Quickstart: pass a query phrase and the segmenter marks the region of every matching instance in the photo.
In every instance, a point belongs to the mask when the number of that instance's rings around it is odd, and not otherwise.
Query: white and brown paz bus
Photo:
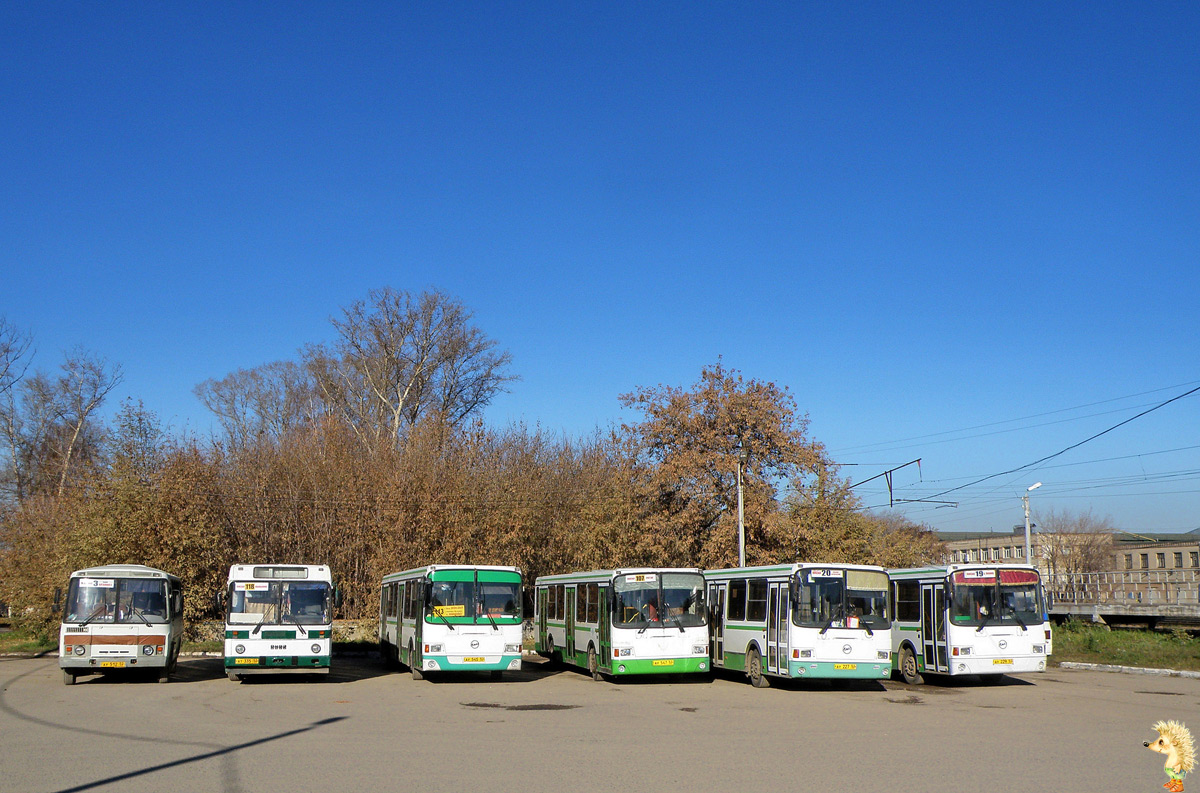
[[[183,619],[182,589],[180,579],[161,570],[141,565],[106,565],[76,571],[71,574],[62,611],[59,647],[59,663],[65,684],[72,686],[81,675],[148,670],[160,682],[166,683],[176,664],[182,641]]]

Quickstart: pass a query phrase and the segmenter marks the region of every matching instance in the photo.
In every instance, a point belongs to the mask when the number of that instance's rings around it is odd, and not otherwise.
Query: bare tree
[[[65,429],[61,454],[62,463],[58,486],[58,495],[62,495],[72,463],[72,459],[78,450],[80,441],[92,415],[103,403],[108,394],[124,379],[120,364],[111,365],[103,359],[91,355],[80,347],[68,354],[62,366],[63,374],[58,380],[56,391],[59,408],[59,419]]]
[[[1046,568],[1051,575],[1101,572],[1111,567],[1114,529],[1110,517],[1098,518],[1089,510],[1083,513],[1059,512],[1053,510],[1038,516],[1040,552]]]
[[[30,335],[8,322],[4,317],[0,317],[0,433],[5,445],[2,475],[17,496],[21,492],[21,484],[19,474],[20,447],[18,443],[20,419],[17,403],[16,387],[24,377],[30,363],[32,340]]]
[[[497,344],[471,323],[472,315],[461,302],[439,291],[427,292],[415,298],[405,291],[386,288],[369,292],[368,299],[356,301],[332,322],[339,336],[331,345],[309,346],[304,353],[306,363],[329,409],[344,418],[364,442],[376,448],[385,440],[395,443],[425,415],[438,414],[455,427],[485,406],[516,377],[506,374],[512,355],[497,349]]]
[[[289,430],[314,421],[322,412],[319,395],[311,378],[304,367],[293,361],[277,361],[249,369],[240,369],[219,380],[209,379],[195,387],[194,392],[201,402],[216,415],[229,440],[235,448],[251,444],[264,436],[277,441]]]

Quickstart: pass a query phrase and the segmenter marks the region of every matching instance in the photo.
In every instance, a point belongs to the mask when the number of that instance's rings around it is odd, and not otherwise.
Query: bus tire
[[[899,650],[898,665],[899,671],[904,682],[911,685],[920,685],[924,683],[922,675],[918,672],[916,658],[915,654],[909,645],[905,645]]]
[[[594,646],[589,646],[587,660],[588,670],[594,681],[602,681],[603,677],[598,665],[598,658]]]
[[[242,682],[242,677],[238,674],[231,671],[227,673],[228,679],[233,682]]]
[[[424,679],[424,675],[420,668],[421,664],[415,659],[415,650],[414,646],[410,645],[409,652],[409,666],[413,681],[414,680],[419,681]]]
[[[546,648],[547,647],[545,655],[546,659],[546,666],[551,669],[558,669],[561,663],[556,654],[553,637],[551,636],[547,638]]]
[[[77,675],[71,671],[66,669],[62,669],[63,684],[70,686],[75,685],[77,681]]]
[[[767,688],[770,684],[769,679],[763,674],[761,654],[756,646],[752,646],[748,652],[746,658],[746,673],[751,685],[757,688]]]
[[[164,684],[169,682],[170,673],[168,667],[162,667],[157,673],[156,683]]]

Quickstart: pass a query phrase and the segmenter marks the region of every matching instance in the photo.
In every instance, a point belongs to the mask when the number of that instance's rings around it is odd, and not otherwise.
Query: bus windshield
[[[1044,622],[1038,574],[1031,570],[996,569],[959,570],[952,575],[950,616],[952,624],[981,627],[987,625],[1035,625]]]
[[[234,582],[231,587],[228,622],[232,624],[284,624],[315,625],[330,623],[330,584],[326,582],[298,581],[258,581],[254,582]]]
[[[617,576],[614,581],[613,626],[620,628],[673,627],[696,627],[706,625],[703,577],[698,573],[665,572],[626,574]]]
[[[432,581],[429,585],[429,598],[426,610],[426,620],[437,622],[444,618],[465,618],[484,622],[496,618],[519,618],[521,614],[520,584],[516,582],[468,581]]]
[[[66,621],[85,623],[164,623],[168,620],[166,582],[160,579],[136,578],[89,578],[82,577],[70,580],[66,606]]]
[[[793,623],[799,627],[887,629],[891,626],[886,612],[888,580],[883,571],[849,570],[838,568],[810,568],[797,572],[794,588]]]

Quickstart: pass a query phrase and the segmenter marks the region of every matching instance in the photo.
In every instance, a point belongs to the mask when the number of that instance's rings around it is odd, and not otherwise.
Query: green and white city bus
[[[769,677],[878,679],[890,676],[891,627],[887,612],[887,573],[880,567],[858,565],[804,563],[704,571],[712,619],[711,648],[714,668],[743,671],[755,687],[767,686]]]
[[[428,565],[386,576],[382,581],[379,630],[381,652],[385,662],[406,665],[417,680],[430,672],[451,671],[488,671],[493,679],[500,679],[505,671],[519,671],[521,667],[522,643],[521,573],[518,568],[498,566]]]
[[[80,675],[147,669],[155,672],[158,682],[166,683],[176,665],[182,641],[183,623],[182,589],[180,579],[161,570],[140,565],[107,565],[75,571],[70,575],[60,630],[59,661],[65,685],[73,685]]]
[[[275,564],[247,565],[231,566],[225,593],[224,667],[230,680],[238,681],[247,675],[270,673],[311,673],[326,674],[330,671],[332,638],[332,612],[334,589],[330,568],[323,565]]]
[[[537,652],[555,662],[563,662],[586,668],[597,681],[604,675],[672,673],[701,673],[709,671],[707,623],[702,572],[694,568],[631,568],[574,573],[539,577],[535,583],[535,623]]]
[[[891,570],[894,668],[908,684],[922,683],[922,674],[981,675],[985,681],[996,682],[1004,673],[1043,672],[1052,649],[1051,630],[1045,609],[1040,576],[1036,568],[1026,565],[992,564],[955,564],[943,566]]]

